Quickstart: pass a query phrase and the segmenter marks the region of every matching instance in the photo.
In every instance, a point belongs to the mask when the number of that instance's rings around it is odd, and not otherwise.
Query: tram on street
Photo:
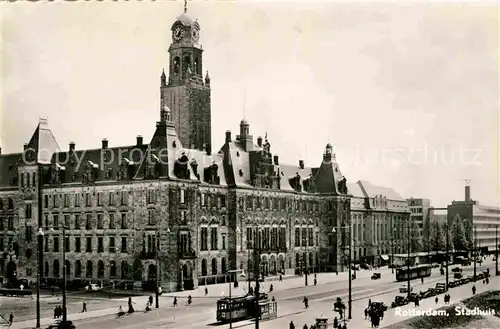
[[[254,318],[257,314],[256,309],[256,296],[252,295],[229,298],[229,297],[222,298],[217,301],[217,311],[216,317],[218,322],[222,323],[233,322]],[[277,316],[277,302],[269,300],[268,295],[261,292],[259,299],[260,314],[262,319],[269,319]]]
[[[430,265],[418,265],[420,266],[410,267],[409,269],[404,267],[396,269],[396,280],[399,281],[404,281],[423,278],[426,277],[430,277],[432,268]]]

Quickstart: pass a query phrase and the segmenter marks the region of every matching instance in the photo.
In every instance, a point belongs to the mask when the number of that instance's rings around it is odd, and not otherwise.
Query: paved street
[[[92,311],[85,313],[70,314],[69,318],[77,323],[79,329],[120,327],[124,329],[165,328],[204,328],[215,321],[215,301],[223,295],[228,295],[228,285],[208,285],[209,295],[204,297],[204,287],[195,291],[183,292],[172,294],[164,294],[161,298],[161,308],[148,314],[140,312],[117,320],[114,316],[120,304],[126,308],[126,298],[113,301],[115,306],[107,309]],[[345,273],[338,274],[318,274],[318,286],[313,286],[313,275],[309,279],[309,286],[304,288],[304,277],[297,277],[288,279],[281,282],[267,282],[263,284],[267,292],[270,284],[275,285],[273,294],[278,302],[279,307],[277,319],[261,322],[261,329],[287,327],[291,319],[298,325],[311,324],[317,316],[326,316],[333,317],[332,306],[333,300],[337,297],[341,297],[345,302],[348,296],[347,277]],[[364,319],[363,311],[366,306],[368,298],[390,304],[402,283],[395,283],[394,278],[389,269],[381,269],[382,279],[375,281],[369,280],[373,271],[359,271],[357,279],[353,281],[352,295],[353,299],[353,318],[350,328],[361,328],[371,326]],[[418,281],[411,282],[416,292],[435,286],[436,282],[444,282],[444,277],[439,275],[439,269],[433,269],[433,275],[422,284]],[[471,284],[451,290],[452,299],[462,299],[470,294]],[[384,326],[404,320],[395,316],[393,311],[389,310],[381,325]],[[11,329],[33,328],[34,320],[15,323]],[[135,297],[136,310],[143,310],[146,303],[146,297]],[[478,293],[500,282],[495,277],[487,287],[477,282]],[[246,291],[247,285],[241,282],[239,289],[232,289],[234,295],[240,295]],[[252,321],[243,321],[233,324],[233,328],[241,328],[253,325]],[[491,273],[494,266],[490,260],[482,266],[478,266],[478,271],[489,268]],[[435,307],[434,298],[422,302],[421,307]],[[301,300],[307,295],[310,302],[310,308],[305,311]],[[179,307],[172,308],[173,294],[179,297]],[[186,297],[190,293],[193,297],[193,304],[185,307]],[[52,318],[46,318],[42,320],[42,326],[53,322]],[[464,274],[472,275],[472,267],[468,267]],[[224,329],[229,326],[219,326]]]

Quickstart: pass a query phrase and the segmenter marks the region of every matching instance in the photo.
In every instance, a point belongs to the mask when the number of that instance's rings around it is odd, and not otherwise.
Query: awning
[[[381,259],[385,261],[388,261],[389,259],[388,255],[380,255]]]

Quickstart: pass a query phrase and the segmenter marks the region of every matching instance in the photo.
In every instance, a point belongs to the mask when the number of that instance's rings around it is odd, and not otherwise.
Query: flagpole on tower
[[[184,0],[184,13],[187,13],[187,0]]]

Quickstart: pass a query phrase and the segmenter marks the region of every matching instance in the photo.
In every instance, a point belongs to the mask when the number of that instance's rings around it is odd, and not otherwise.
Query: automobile
[[[100,291],[101,289],[101,287],[99,285],[91,283],[92,284],[87,285],[85,288],[86,291],[91,292]]]
[[[415,302],[416,300],[420,300],[421,298],[419,294],[415,293],[410,293],[407,298],[409,302]]]
[[[459,286],[461,281],[459,280],[455,280],[457,281],[453,281],[449,282],[448,286],[451,288]]]
[[[399,287],[399,292],[402,293],[407,293],[413,291],[413,287],[411,285],[409,290],[408,292],[408,288],[406,284],[403,285],[401,285],[400,289]]]
[[[455,272],[453,277],[455,278],[453,279],[461,279],[463,276],[463,274],[459,272]]]
[[[462,272],[463,270],[463,269],[459,267],[455,267],[450,271],[455,272]]]
[[[484,273],[480,273],[476,275],[476,280],[483,280],[485,277]]]
[[[371,277],[372,280],[380,279],[381,277],[381,273],[374,273]]]
[[[446,292],[446,288],[445,283],[436,283],[435,289],[436,293],[436,294],[440,294]]]
[[[436,292],[434,288],[428,288],[428,289],[424,291],[420,291],[420,297],[423,298],[428,298],[432,297],[436,295]]]
[[[408,299],[404,296],[395,296],[395,298],[393,302],[391,303],[391,307],[394,308],[399,306],[403,306],[408,304],[409,303]]]
[[[359,267],[360,266],[352,265],[351,268],[352,270],[359,271],[360,270]]]
[[[467,276],[464,281],[466,282],[464,283],[469,283],[474,281],[474,277],[472,276]]]
[[[372,309],[376,310],[380,310],[384,312],[388,309],[387,305],[386,305],[382,302],[372,302],[370,306]]]
[[[75,329],[76,327],[72,322],[72,321],[67,320],[69,321],[64,322],[61,320],[57,320],[52,324],[51,324],[46,328],[49,329]]]
[[[365,270],[369,270],[369,265],[365,263],[361,263],[359,266],[360,268]]]

